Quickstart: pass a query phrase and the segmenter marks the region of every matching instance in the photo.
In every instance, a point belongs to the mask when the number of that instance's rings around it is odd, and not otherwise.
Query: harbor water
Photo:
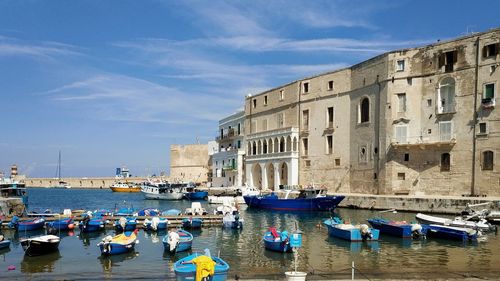
[[[284,279],[284,271],[291,271],[293,267],[293,255],[270,252],[264,249],[262,238],[264,232],[271,226],[292,232],[297,224],[303,234],[303,246],[299,251],[299,261],[298,270],[308,272],[307,279],[350,279],[352,261],[357,269],[355,275],[361,278],[375,279],[382,278],[457,278],[478,276],[487,278],[500,277],[500,239],[496,233],[490,233],[477,242],[457,242],[434,239],[421,240],[401,239],[382,235],[379,242],[350,242],[328,237],[326,228],[321,226],[321,221],[328,217],[330,213],[292,213],[247,209],[244,204],[240,207],[244,225],[243,230],[230,230],[219,227],[207,227],[194,233],[193,250],[202,252],[207,248],[215,255],[219,255],[230,264],[229,279]],[[25,236],[31,236],[42,233],[25,233],[2,229],[3,234],[12,241],[10,249],[0,250],[0,279],[44,280],[63,279],[148,279],[167,280],[176,278],[172,268],[174,262],[189,253],[169,254],[165,252],[161,240],[165,233],[152,233],[141,230],[138,234],[140,242],[133,253],[102,258],[97,245],[104,236],[114,234],[113,230],[95,234],[80,234],[78,228],[71,232],[62,232],[59,251],[46,256],[32,257],[25,256],[18,239]],[[189,201],[175,201],[145,200],[140,193],[114,193],[107,189],[97,190],[75,189],[51,189],[29,188],[29,210],[42,212],[48,209],[54,212],[62,212],[65,208],[93,210],[106,208],[111,209],[131,206],[137,209],[152,207],[160,210],[175,209],[183,210],[191,205]],[[335,212],[349,222],[366,223],[366,219],[381,216],[388,219],[414,221],[414,213],[381,213],[374,211],[347,209],[340,209]],[[210,213],[217,206],[202,203]],[[14,270],[7,270],[10,265],[16,266]]]

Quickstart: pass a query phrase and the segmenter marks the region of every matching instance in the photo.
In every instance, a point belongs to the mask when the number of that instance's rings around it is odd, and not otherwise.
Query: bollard
[[[354,261],[352,261],[352,269],[351,276],[351,280],[354,280],[354,269],[355,271]]]

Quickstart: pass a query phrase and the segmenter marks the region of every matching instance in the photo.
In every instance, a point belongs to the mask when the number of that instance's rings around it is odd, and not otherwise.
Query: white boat
[[[420,223],[425,224],[432,224],[448,226],[465,228],[478,229],[484,231],[488,231],[492,230],[492,226],[486,220],[482,219],[476,222],[472,221],[463,220],[462,218],[458,217],[451,219],[433,216],[427,215],[420,213],[416,214],[416,218]]]
[[[146,199],[152,199],[173,200],[179,200],[183,198],[184,194],[184,184],[158,183],[146,182],[141,185],[141,192]]]
[[[71,185],[67,182],[61,179],[61,151],[59,151],[58,165],[57,172],[57,178],[58,182],[56,185],[52,186],[49,187],[51,188],[64,188],[68,189],[71,188]]]
[[[207,213],[207,212],[202,206],[200,202],[192,202],[190,208],[186,208],[185,213],[185,215],[195,216],[200,215],[206,215]]]
[[[240,204],[245,204],[245,202],[242,196],[246,196],[259,195],[261,191],[254,187],[242,186],[239,187],[231,187],[225,188],[235,194],[237,195],[235,196],[230,196],[222,195],[224,196],[219,196],[211,195],[213,196],[208,196],[208,203],[213,204],[224,204],[224,202],[230,202]]]

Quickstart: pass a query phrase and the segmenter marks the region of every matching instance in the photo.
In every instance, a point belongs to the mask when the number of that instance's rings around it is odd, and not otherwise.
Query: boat
[[[37,218],[26,220],[21,221],[17,216],[14,216],[9,224],[9,227],[17,229],[19,231],[29,231],[42,229],[45,223],[45,219],[41,218]]]
[[[127,232],[128,231],[132,231],[136,229],[137,225],[137,219],[134,217],[121,217],[113,223],[116,231],[123,231]]]
[[[195,253],[181,259],[174,263],[174,271],[176,275],[176,280],[204,280],[202,279],[208,277],[210,278],[206,280],[217,281],[222,281],[227,280],[227,275],[230,267],[227,262],[222,259],[218,257],[212,257],[209,253],[204,255],[199,253]],[[201,276],[196,276],[196,274],[200,274]],[[211,277],[208,276],[212,275]]]
[[[30,256],[34,256],[47,254],[58,250],[58,248],[60,241],[60,237],[53,235],[42,235],[37,237],[27,238],[23,238],[19,239],[21,245],[26,255]]]
[[[500,211],[489,211],[485,218],[491,224],[500,224]]]
[[[425,236],[425,231],[421,224],[415,223],[408,223],[405,221],[399,221],[389,220],[381,218],[373,218],[367,220],[372,227],[379,230],[383,234],[385,234],[405,238],[416,238]]]
[[[326,190],[314,188],[307,188],[298,190],[290,189],[265,195],[243,196],[246,204],[252,208],[259,208],[273,210],[302,211],[333,211],[344,198],[344,196],[326,196],[325,194]]]
[[[208,191],[197,189],[195,184],[191,182],[187,183],[186,182],[186,186],[184,188],[184,197],[189,200],[208,200]]]
[[[79,223],[80,232],[87,233],[100,231],[105,229],[106,220],[104,217],[100,217],[92,218],[88,216],[85,216],[83,220]]]
[[[164,218],[156,217],[154,217],[150,220],[146,218],[143,223],[145,229],[148,230],[156,231],[161,230],[166,230],[168,226],[168,219]]]
[[[7,239],[5,239],[4,235],[0,235],[0,250],[3,249],[9,248],[9,247],[11,243],[11,241]]]
[[[26,213],[26,203],[28,202],[28,198],[26,190],[25,183],[20,182],[12,178],[5,178],[0,174],[0,213],[7,216],[21,216]]]
[[[144,195],[145,199],[152,199],[173,200],[181,200],[184,196],[184,190],[185,184],[157,182],[148,181],[141,185],[141,193]]]
[[[202,206],[200,202],[192,202],[190,208],[186,208],[185,212],[184,213],[185,215],[196,216],[205,215],[209,214],[207,212]]]
[[[225,188],[216,195],[212,195],[208,196],[208,204],[222,204],[225,202],[230,202],[234,204],[246,204],[243,196],[256,196],[260,194],[260,191],[254,187],[241,186],[239,187],[229,187]]]
[[[191,218],[184,218],[182,221],[182,227],[188,229],[199,229],[202,227],[203,221],[201,218],[195,218],[189,217]]]
[[[469,228],[459,227],[448,226],[442,225],[431,224],[424,227],[428,228],[427,230],[427,237],[435,237],[439,238],[452,240],[469,241],[476,241],[480,235],[480,231]]]
[[[109,235],[109,236],[104,237],[100,243],[98,243],[101,253],[101,255],[113,255],[122,254],[134,250],[135,245],[139,243],[137,236],[137,230],[133,231],[127,232],[117,235],[113,237]]]
[[[161,213],[162,216],[179,216],[183,213],[180,210],[176,209],[168,209],[170,210],[166,210]]]
[[[137,216],[156,216],[160,213],[158,209],[152,208],[147,208],[140,210],[137,214]]]
[[[192,246],[193,236],[190,232],[184,230],[178,229],[180,230],[169,231],[167,235],[164,236],[162,240],[164,247],[165,251],[173,253],[190,250]]]
[[[366,241],[375,241],[379,239],[379,234],[381,232],[377,229],[371,229],[368,225],[364,224],[354,225],[350,223],[344,223],[339,219],[335,217],[327,224],[329,237],[330,236],[339,238],[353,242]]]
[[[132,192],[137,193],[141,191],[141,186],[132,183],[124,182],[114,182],[110,187],[110,189],[114,192]]]
[[[490,231],[495,228],[484,219],[480,219],[478,222],[465,220],[460,217],[457,217],[453,219],[444,218],[440,217],[427,215],[420,213],[416,214],[416,218],[420,223],[425,224],[443,225],[447,226],[460,227],[467,228],[478,229],[482,231]]]
[[[227,228],[238,229],[243,229],[244,219],[241,218],[239,212],[235,212],[237,213],[226,213],[223,217],[223,226]]]
[[[57,185],[51,186],[49,187],[52,188],[63,188],[70,189],[71,187],[71,185],[67,182],[61,179],[61,151],[59,151],[58,163],[56,175],[56,179],[58,180]]]
[[[264,242],[265,249],[277,252],[281,252],[283,253],[288,252],[292,252],[292,248],[289,242],[289,235],[287,231],[277,231],[275,227],[270,227],[268,231],[266,231],[263,238]]]
[[[74,226],[72,218],[64,218],[62,219],[61,219],[49,222],[46,223],[46,228],[48,229],[52,229],[56,231],[61,230],[69,230],[74,228]]]

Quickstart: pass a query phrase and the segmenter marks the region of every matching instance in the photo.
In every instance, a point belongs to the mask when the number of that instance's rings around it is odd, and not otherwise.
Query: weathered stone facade
[[[500,63],[500,30],[496,29],[422,47],[388,52],[348,68],[307,78],[246,98],[245,105],[247,150],[246,171],[248,183],[263,189],[275,189],[281,185],[325,185],[333,192],[343,192],[381,194],[400,194],[479,195],[500,196],[500,182],[499,154],[500,146],[500,116],[496,103],[500,78],[498,67]]]
[[[192,181],[198,183],[207,183],[207,174],[209,170],[209,161],[210,161],[207,144],[192,144],[188,145],[170,145],[170,172],[169,179],[172,181]]]

